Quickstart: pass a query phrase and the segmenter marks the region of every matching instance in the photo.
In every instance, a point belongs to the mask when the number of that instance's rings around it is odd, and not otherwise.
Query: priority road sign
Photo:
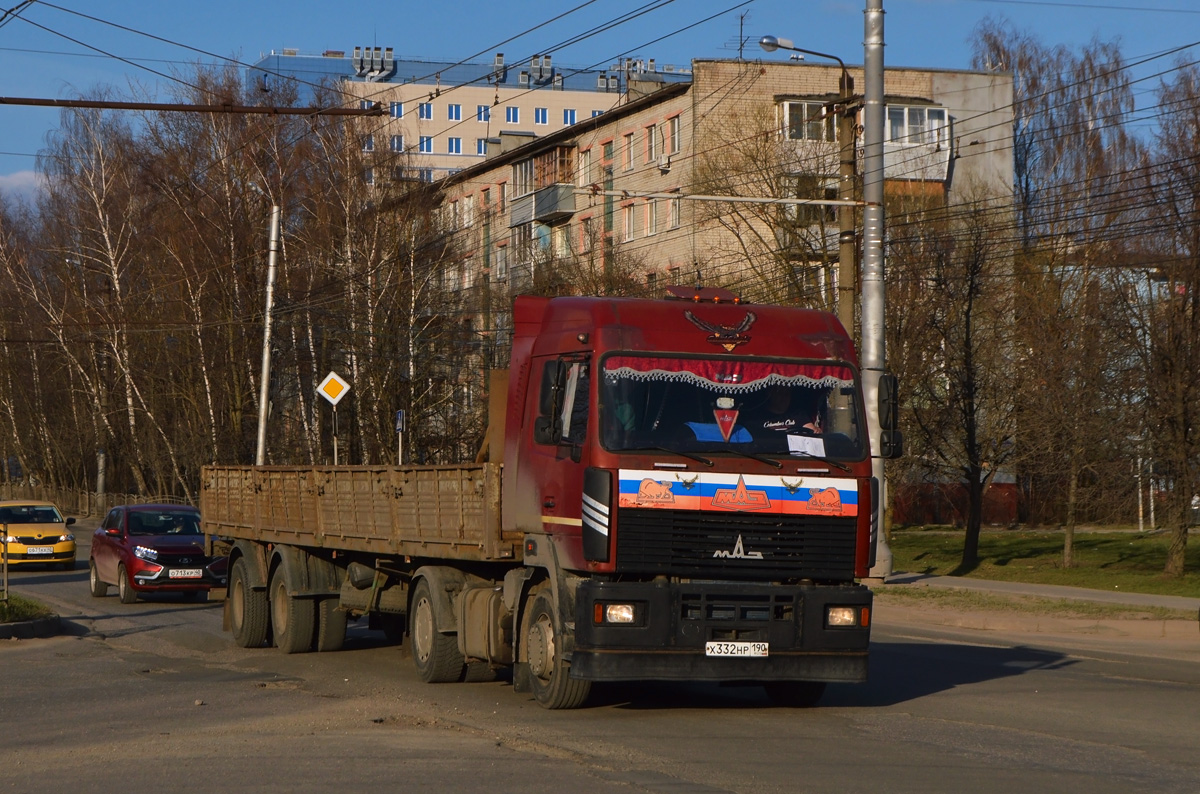
[[[325,378],[318,387],[318,392],[322,396],[334,406],[347,394],[350,389],[350,384],[335,373],[331,371]]]

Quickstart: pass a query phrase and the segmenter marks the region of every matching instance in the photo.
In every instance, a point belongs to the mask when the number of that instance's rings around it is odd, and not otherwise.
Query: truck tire
[[[127,570],[122,563],[118,569],[118,592],[121,603],[126,604],[132,604],[136,602],[138,597],[137,591],[133,587]]]
[[[795,708],[809,708],[815,706],[824,693],[826,686],[826,682],[814,681],[779,681],[764,684],[765,691],[769,698],[778,705]]]
[[[559,640],[561,624],[549,589],[544,588],[531,593],[523,621],[524,628],[521,637],[530,673],[530,684],[535,700],[546,709],[573,709],[582,705],[590,693],[591,681],[570,678],[568,665],[563,658]]]
[[[344,645],[348,614],[345,610],[339,609],[340,601],[336,598],[323,598],[316,603],[316,625],[313,650],[320,652],[327,652],[340,650]]]
[[[108,585],[102,581],[99,577],[94,561],[89,560],[89,575],[90,591],[92,596],[99,598],[107,596],[108,589]]]
[[[463,674],[465,661],[458,649],[457,638],[440,632],[433,606],[427,578],[421,578],[413,590],[411,616],[409,628],[412,657],[420,679],[427,683],[443,683],[459,681]]]
[[[253,590],[249,582],[247,563],[244,557],[239,557],[234,563],[230,573],[228,590],[230,627],[237,645],[244,648],[262,647],[266,639],[268,626],[268,604],[265,592]]]
[[[312,645],[316,618],[313,599],[293,597],[289,595],[286,577],[281,564],[273,573],[269,589],[271,627],[275,646],[284,653],[291,654],[309,651]]]

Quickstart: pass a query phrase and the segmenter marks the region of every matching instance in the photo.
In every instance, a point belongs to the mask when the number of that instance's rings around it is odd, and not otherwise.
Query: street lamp
[[[834,55],[796,47],[790,39],[765,36],[758,42],[763,51],[772,52],[782,49],[836,61],[841,69],[839,91],[837,136],[840,147],[839,185],[838,198],[843,201],[853,200],[856,168],[854,123],[855,119],[854,84],[842,59]],[[841,204],[838,209],[839,243],[838,283],[836,304],[838,318],[849,333],[853,334],[855,323],[854,305],[856,274],[855,265],[857,242],[854,208],[848,204]]]

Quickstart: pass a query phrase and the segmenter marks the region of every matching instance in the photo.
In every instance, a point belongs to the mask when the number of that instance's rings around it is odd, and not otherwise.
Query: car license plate
[[[168,574],[169,578],[174,579],[182,578],[189,579],[201,578],[203,574],[202,569],[171,569]]]
[[[749,642],[731,641],[729,642],[707,642],[705,648],[706,656],[714,657],[768,657],[769,643],[765,642]]]
[[[53,554],[53,546],[32,546],[27,548],[27,554],[32,555],[49,555]]]

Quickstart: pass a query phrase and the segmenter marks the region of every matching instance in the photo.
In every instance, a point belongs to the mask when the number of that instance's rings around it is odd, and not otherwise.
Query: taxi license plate
[[[705,648],[705,655],[711,657],[767,657],[769,653],[769,642],[750,642],[730,641],[728,642],[707,642]]]
[[[27,548],[27,554],[32,555],[49,555],[53,554],[53,546],[32,546]]]
[[[201,578],[203,574],[201,569],[170,569],[168,576],[172,579],[180,579],[178,578],[190,579]]]

